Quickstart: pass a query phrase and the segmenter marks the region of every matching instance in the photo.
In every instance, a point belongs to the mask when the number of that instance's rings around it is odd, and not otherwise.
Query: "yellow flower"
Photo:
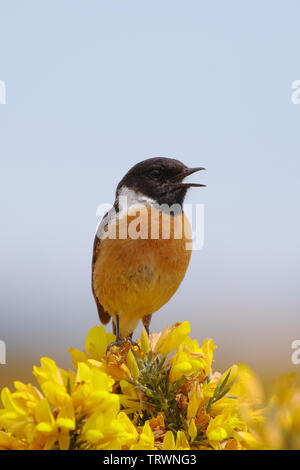
[[[53,360],[49,358],[42,358],[41,361],[42,367],[34,367],[33,372],[41,386],[42,391],[48,402],[58,410],[59,417],[67,413],[68,417],[72,422],[67,425],[70,429],[74,429],[74,413],[72,400],[70,395],[67,390],[72,388],[72,383],[74,380],[74,373],[69,373],[59,368]]]
[[[61,450],[69,447],[70,438],[69,431],[75,429],[75,420],[73,407],[70,396],[65,404],[57,410],[55,416],[47,399],[40,394],[35,387],[17,382],[15,384],[17,392],[11,393],[8,388],[3,388],[1,397],[4,409],[0,410],[0,426],[3,427],[13,435],[8,439],[6,435],[6,442],[10,441],[12,446],[16,445],[18,439],[21,448],[36,449],[51,449],[57,441]],[[1,436],[3,442],[4,435]],[[27,442],[27,447],[23,442]]]
[[[40,359],[41,363],[41,367],[33,366],[33,373],[38,381],[40,385],[46,382],[50,381],[58,385],[65,386],[69,378],[69,376],[67,372],[57,366],[54,360],[50,358],[44,357]]]
[[[203,394],[202,396],[201,390],[199,384],[196,384],[191,392],[190,391],[189,397],[189,401],[187,409],[187,419],[190,420],[196,416],[199,407],[202,400]]]
[[[255,433],[251,432],[235,431],[233,434],[235,438],[242,446],[242,448],[250,450],[261,449],[263,449],[263,443]]]
[[[225,397],[218,400],[214,403],[212,405],[210,409],[211,414],[214,416],[221,414],[227,414],[225,415],[231,414],[229,415],[237,414],[239,410],[239,405],[237,399],[233,397]]]
[[[91,356],[92,358],[97,360],[101,360],[105,354],[108,346],[109,345],[116,340],[115,335],[110,333],[106,333],[104,326],[97,326],[90,329],[85,342],[85,348]]]
[[[214,343],[213,339],[205,339],[201,348],[201,351],[205,358],[206,358],[204,370],[205,374],[208,375],[211,373],[211,369],[213,360],[213,353],[216,348],[216,346]]]
[[[183,376],[187,376],[193,373],[193,367],[191,363],[189,361],[189,356],[187,352],[183,350],[181,346],[180,347],[173,358],[169,361],[171,365],[169,379],[171,383],[175,382],[182,378]]]
[[[35,427],[35,408],[43,397],[33,386],[27,386],[19,382],[15,382],[15,384],[17,391],[12,394],[6,386],[1,393],[1,399],[4,408],[0,410],[0,427],[11,433],[18,438],[23,439],[31,440],[34,427]]]
[[[155,449],[154,444],[154,435],[152,431],[148,420],[145,424],[139,437],[139,441],[135,444],[134,444],[129,448],[132,450],[153,450]]]
[[[155,346],[155,352],[158,354],[163,354],[161,355],[166,356],[171,352],[177,348],[184,340],[190,332],[190,327],[189,322],[186,321],[182,323],[176,323],[170,327],[166,328],[161,334]]]
[[[127,356],[127,364],[130,370],[131,375],[133,379],[137,379],[139,375],[139,369],[135,358],[134,355],[131,350],[129,350]]]
[[[177,382],[181,377],[190,375],[196,373],[203,373],[203,378],[209,374],[211,370],[211,366],[213,358],[213,352],[216,347],[215,346],[213,340],[207,339],[205,340],[201,348],[197,341],[187,337],[179,347],[176,353],[169,361],[171,365],[170,376],[170,382]]]
[[[1,393],[2,407],[0,411],[0,449],[64,449],[151,450],[157,449],[170,450],[204,449],[225,450],[264,449],[300,449],[300,377],[296,374],[287,375],[280,380],[270,399],[266,402],[263,387],[253,372],[245,365],[233,366],[224,373],[212,372],[213,355],[215,347],[213,340],[207,338],[202,345],[188,336],[190,329],[188,321],[168,327],[160,334],[151,334],[149,339],[144,328],[140,340],[140,349],[132,348],[129,342],[112,346],[107,352],[107,346],[115,339],[114,335],[106,333],[104,327],[94,327],[89,331],[85,344],[85,351],[71,350],[75,371],[62,370],[52,358],[41,358],[41,366],[32,369],[39,386],[15,382],[15,391],[11,392],[6,386]],[[174,356],[167,356],[174,351]]]
[[[239,364],[238,369],[233,387],[231,389],[231,394],[239,397],[239,400],[245,403],[247,402],[250,406],[259,405],[263,402],[264,398],[264,391],[261,382],[258,378],[249,367],[244,364]]]
[[[112,388],[114,380],[103,371],[88,364],[83,363],[79,363],[74,390],[72,394],[76,410],[80,410],[80,415],[89,415],[83,427],[81,435],[81,439],[86,442],[87,448],[118,450],[126,445],[130,445],[137,440],[138,435],[135,428],[125,413],[120,412],[120,397],[112,392]]]
[[[176,443],[174,437],[173,432],[169,431],[167,431],[164,438],[162,448],[164,450],[189,450],[190,448],[188,441],[184,432],[182,431],[178,431],[176,437]]]
[[[109,345],[116,340],[115,335],[110,333],[106,333],[104,326],[97,326],[92,328],[91,328],[86,338],[85,344],[85,348],[87,352],[83,352],[74,348],[69,348],[69,351],[72,357],[75,368],[79,362],[85,362],[90,359],[94,359],[99,361],[105,356],[108,345]]]
[[[167,431],[164,437],[162,449],[165,450],[175,450],[175,441],[174,436],[172,431]]]
[[[244,412],[245,406],[242,401],[242,413],[246,415],[246,419],[249,419],[249,427],[251,431],[251,436],[245,443],[246,448],[264,449],[287,450],[300,449],[300,378],[299,374],[286,374],[279,378],[274,391],[267,404],[263,409],[255,407],[254,411],[245,397],[243,398],[246,403],[248,414]],[[250,440],[254,435],[256,442]],[[255,398],[257,403],[257,392]]]
[[[66,388],[71,388],[72,383],[74,380],[74,374],[71,372],[67,372],[57,366],[54,360],[45,357],[41,359],[41,367],[34,366],[33,373],[38,381],[44,395],[48,400],[51,404],[59,408],[65,404],[70,401],[70,396]]]
[[[130,413],[136,410],[137,409],[141,408],[140,402],[137,390],[136,389],[133,385],[128,382],[124,380],[120,380],[120,387],[122,392],[120,395],[120,403],[125,409],[126,413]]]
[[[121,449],[122,448],[129,448],[132,444],[138,440],[138,434],[137,430],[134,425],[125,413],[121,411],[118,415],[117,419],[120,426],[122,426],[122,434],[120,438]]]
[[[75,430],[75,420],[73,407],[70,401],[64,408],[60,410],[56,418],[55,418],[47,400],[43,399],[38,404],[35,410],[35,417],[37,424],[35,430],[37,430],[30,448],[35,449],[40,448],[46,450],[48,450],[52,448],[56,441],[58,441],[60,450],[66,450],[69,448],[70,440],[70,431]]]
[[[104,372],[93,366],[85,363],[79,363],[75,383],[72,392],[72,398],[74,406],[78,413],[82,415],[87,413],[91,413],[99,409],[104,410],[109,414],[111,412],[116,413],[119,409],[119,397],[116,395],[111,393],[114,380]]]
[[[99,449],[119,450],[123,448],[128,447],[138,439],[138,434],[134,426],[129,419],[126,414],[122,412],[118,414],[118,410],[110,408],[109,411],[104,409],[98,410],[87,419],[82,431],[82,439],[85,441],[88,448]]]
[[[86,362],[90,359],[90,355],[87,353],[74,348],[69,348],[69,353],[70,353],[72,358],[72,362],[75,368],[76,368],[79,362]]]
[[[194,441],[194,440],[197,435],[197,428],[194,419],[191,419],[188,429],[188,433],[190,437],[192,442]]]
[[[216,441],[221,442],[226,439],[232,436],[235,430],[239,430],[243,431],[247,429],[245,423],[240,420],[237,416],[234,416],[223,414],[211,419],[207,428],[206,432],[207,438],[211,441]]]
[[[0,432],[0,450],[26,450],[28,447],[28,443],[24,440],[18,439],[15,437],[5,432],[1,431]]]
[[[143,328],[141,334],[140,343],[142,351],[145,354],[147,354],[150,350],[149,338],[145,328]]]

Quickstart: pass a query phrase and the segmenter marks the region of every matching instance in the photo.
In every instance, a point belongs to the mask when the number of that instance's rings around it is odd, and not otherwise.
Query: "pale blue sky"
[[[150,156],[168,156],[180,159],[190,166],[204,165],[208,171],[200,178],[209,186],[204,190],[192,189],[187,201],[205,203],[205,245],[203,250],[194,254],[188,274],[176,296],[153,319],[153,328],[157,331],[174,321],[190,320],[195,338],[213,337],[218,345],[217,366],[224,367],[238,361],[246,361],[262,372],[275,368],[290,369],[291,342],[300,337],[299,258],[300,251],[299,198],[300,107],[291,103],[291,83],[300,78],[300,6],[298,1],[175,1],[76,1],[72,0],[32,1],[1,0],[0,5],[0,79],[6,81],[7,105],[0,105],[1,271],[1,339],[7,342],[8,364],[0,368],[4,378],[18,369],[18,361],[37,362],[40,355],[52,355],[64,365],[69,363],[66,347],[81,347],[85,333],[99,321],[90,290],[90,260],[96,221],[95,212],[98,204],[113,201],[115,186],[132,164]]]

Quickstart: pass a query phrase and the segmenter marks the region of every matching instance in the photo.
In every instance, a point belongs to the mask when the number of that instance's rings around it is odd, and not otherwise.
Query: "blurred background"
[[[299,256],[300,252],[299,195],[300,105],[291,104],[292,82],[300,78],[299,48],[300,42],[300,6],[298,1],[190,1],[84,0],[20,1],[0,1],[0,79],[6,83],[6,105],[0,105],[0,209],[1,213],[0,276],[1,339],[6,343],[7,365],[0,365],[0,385],[10,384],[13,379],[31,381],[31,369],[41,356],[52,356],[63,367],[70,366],[68,347],[82,348],[87,331],[99,322],[90,287],[90,267],[93,241],[97,223],[96,208],[100,203],[113,203],[116,184],[133,164],[148,157],[163,156],[178,158],[190,166],[204,165],[208,171],[200,176],[207,189],[191,189],[186,202],[205,204],[205,244],[203,250],[194,252],[188,273],[175,297],[153,317],[152,328],[156,332],[176,321],[190,320],[193,338],[213,337],[217,345],[215,369],[223,370],[236,362],[246,362],[267,381],[279,372],[300,369],[291,363],[291,341],[300,338]]]

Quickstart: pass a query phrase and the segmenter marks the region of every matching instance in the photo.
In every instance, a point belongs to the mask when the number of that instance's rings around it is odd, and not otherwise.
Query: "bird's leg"
[[[126,339],[126,341],[130,343],[133,346],[137,346],[140,350],[140,346],[132,339],[133,333],[131,333]]]
[[[129,342],[132,346],[137,346],[139,347],[137,343],[132,340],[132,337],[133,333],[132,333],[126,338],[121,338],[120,332],[119,321],[119,316],[120,315],[116,314],[116,318],[115,322],[113,319],[113,332],[116,336],[116,341],[108,345],[106,352],[107,351],[108,352],[112,346],[120,346]]]
[[[152,314],[148,315],[145,315],[142,319],[143,326],[144,326],[148,336],[150,335],[150,325],[152,317]]]
[[[120,334],[119,323],[119,316],[120,315],[116,314],[116,318],[115,322],[113,319],[113,332],[116,336],[117,341],[121,340]]]

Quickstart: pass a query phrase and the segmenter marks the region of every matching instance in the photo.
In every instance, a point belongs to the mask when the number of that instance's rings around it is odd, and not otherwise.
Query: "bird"
[[[105,325],[112,320],[113,330],[116,336],[116,345],[132,340],[133,332],[141,320],[149,336],[152,315],[162,307],[176,292],[184,277],[191,258],[191,250],[186,248],[186,243],[191,241],[191,226],[182,206],[188,189],[192,187],[204,187],[204,184],[184,182],[184,178],[206,168],[200,167],[190,168],[177,159],[164,157],[152,157],[137,163],[126,173],[117,186],[114,205],[104,216],[98,227],[94,241],[92,261],[92,290],[101,323]],[[130,235],[130,223],[133,228]],[[145,226],[142,234],[141,226]]]

